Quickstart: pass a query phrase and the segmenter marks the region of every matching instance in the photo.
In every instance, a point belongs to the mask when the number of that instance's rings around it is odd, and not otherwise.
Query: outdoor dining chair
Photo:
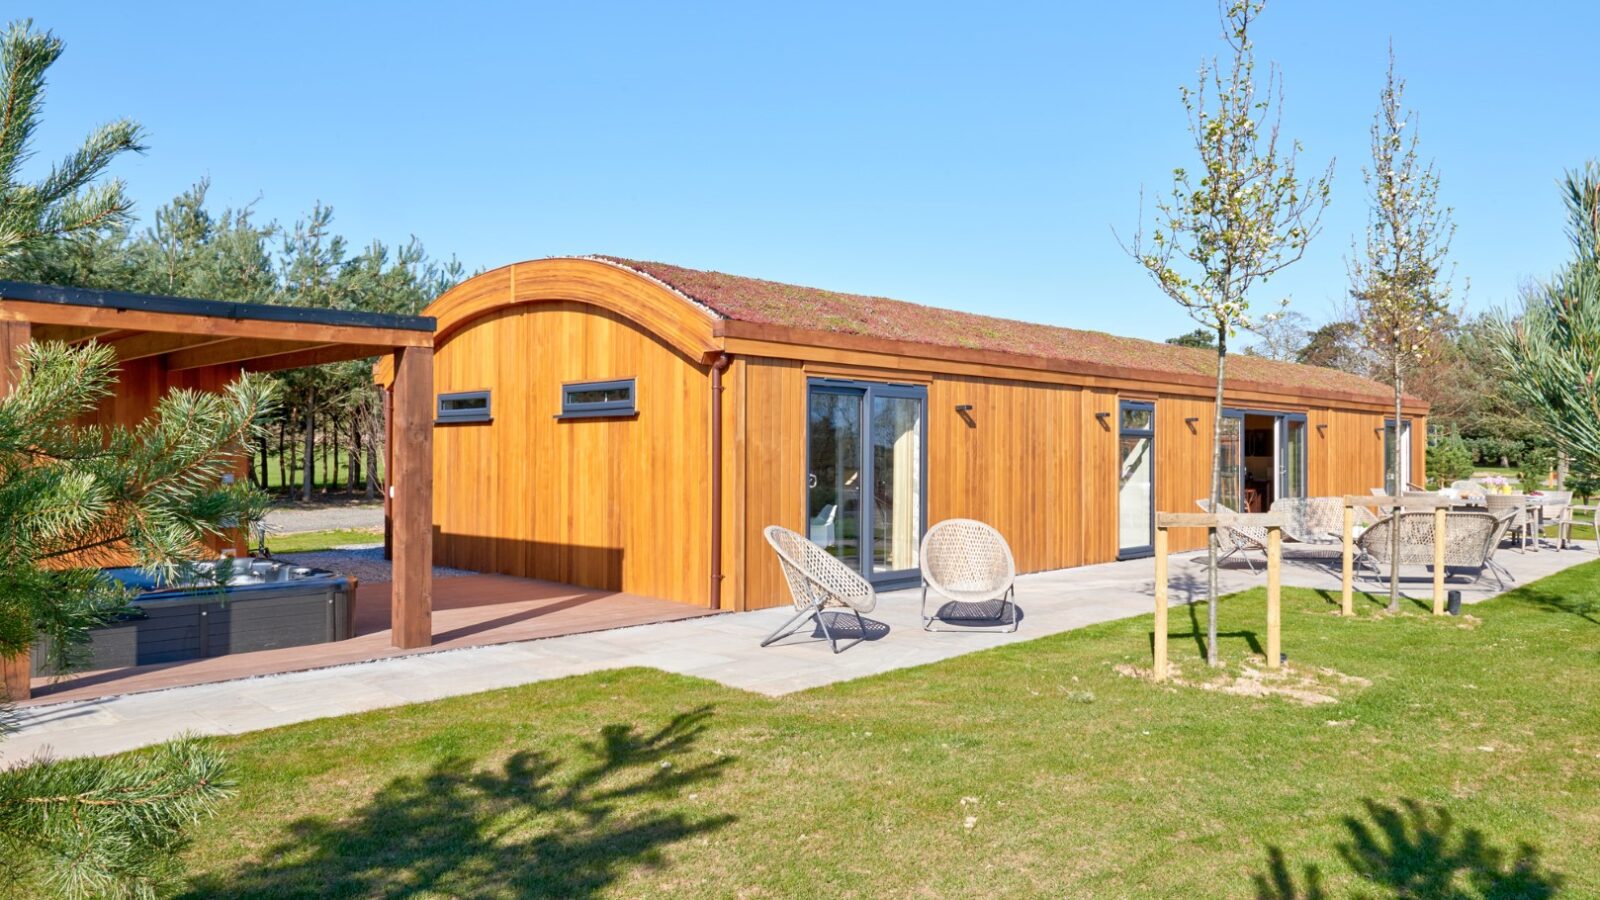
[[[922,541],[920,555],[922,579],[922,614],[924,631],[973,630],[969,627],[957,629],[935,628],[934,622],[952,619],[986,621],[1006,626],[996,630],[1015,631],[1019,625],[1015,597],[1016,562],[1008,544],[996,529],[979,521],[958,518],[941,521],[930,528]],[[929,590],[946,601],[931,616],[928,607]],[[998,600],[1000,605],[991,613],[985,607]],[[948,615],[952,612],[972,615]]]
[[[1543,491],[1543,524],[1555,526],[1559,549],[1565,549],[1569,541],[1573,522],[1573,491]]]
[[[1528,545],[1531,529],[1529,523],[1530,518],[1527,508],[1527,498],[1523,495],[1506,495],[1490,493],[1485,495],[1485,510],[1500,517],[1509,514],[1509,531],[1517,536],[1519,549],[1525,551]]]
[[[780,526],[768,526],[763,533],[777,555],[797,614],[761,642],[762,648],[791,634],[807,621],[815,621],[836,654],[866,639],[867,627],[860,613],[872,611],[876,603],[875,590],[865,578],[819,546],[798,533]],[[859,630],[856,639],[841,646],[829,625],[824,612],[831,608],[845,609],[853,613]]]
[[[1452,570],[1472,572],[1476,582],[1485,570],[1492,572],[1503,588],[1505,568],[1493,561],[1494,552],[1509,523],[1509,518],[1485,512],[1460,511],[1445,513],[1444,561],[1447,574]],[[1435,516],[1433,512],[1403,512],[1398,518],[1400,532],[1399,565],[1432,567],[1434,559]],[[1391,529],[1396,525],[1396,516],[1382,517],[1355,540],[1362,560],[1380,574],[1393,557]]]

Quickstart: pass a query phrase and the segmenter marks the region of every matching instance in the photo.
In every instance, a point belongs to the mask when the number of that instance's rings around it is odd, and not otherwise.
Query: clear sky
[[[1152,338],[1170,337],[1194,326],[1120,249],[1112,229],[1126,234],[1137,221],[1139,191],[1164,188],[1173,167],[1193,163],[1177,91],[1222,44],[1210,1],[1016,4],[728,3],[174,4],[147,1],[48,3],[31,14],[68,43],[51,76],[39,164],[65,151],[94,123],[125,115],[148,127],[150,152],[117,165],[145,213],[204,175],[220,203],[256,203],[261,216],[290,222],[319,199],[335,206],[337,228],[352,240],[421,238],[434,254],[455,254],[471,269],[553,254],[607,253]],[[1319,323],[1346,290],[1345,260],[1366,216],[1361,174],[1390,38],[1460,228],[1454,254],[1473,309],[1506,303],[1523,279],[1548,274],[1565,255],[1557,177],[1600,151],[1600,102],[1588,45],[1600,8],[1585,2],[1275,2],[1259,24],[1258,51],[1286,74],[1285,134],[1301,139],[1308,168],[1337,156],[1334,203],[1306,259],[1267,287]]]

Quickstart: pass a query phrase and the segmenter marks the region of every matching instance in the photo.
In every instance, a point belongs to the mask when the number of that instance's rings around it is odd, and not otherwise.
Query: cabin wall
[[[709,596],[709,373],[627,319],[597,307],[570,301],[508,307],[473,321],[444,340],[435,352],[435,391],[441,393],[490,389],[493,421],[435,426],[434,550],[437,565],[553,580],[601,590],[621,591],[703,605]],[[563,383],[635,378],[638,415],[630,418],[559,419]]]

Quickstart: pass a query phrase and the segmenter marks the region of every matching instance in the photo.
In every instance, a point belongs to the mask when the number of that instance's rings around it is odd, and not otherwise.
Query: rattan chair
[[[1272,503],[1271,512],[1285,514],[1283,534],[1290,541],[1314,545],[1338,544],[1342,542],[1344,504],[1341,497],[1312,497],[1308,498],[1281,498]],[[1377,519],[1371,511],[1363,507],[1354,507],[1354,524],[1368,527]]]
[[[1573,520],[1573,491],[1544,491],[1543,496],[1543,507],[1542,518],[1544,526],[1556,526],[1558,545],[1561,549],[1565,549],[1569,541]]]
[[[991,621],[1005,627],[990,630],[1016,631],[1018,624],[1015,590],[1016,565],[1011,550],[999,532],[985,523],[968,519],[947,519],[932,526],[923,538],[920,553],[922,580],[922,616],[924,629],[930,631],[974,630],[970,628],[950,629],[934,628],[934,622],[949,619]],[[929,590],[947,601],[930,615],[928,607]],[[985,607],[998,600],[1000,605],[991,614]]]
[[[1445,570],[1467,570],[1475,573],[1475,581],[1486,570],[1492,571],[1503,587],[1502,567],[1493,561],[1494,551],[1509,524],[1509,518],[1485,512],[1446,512],[1444,558]],[[1434,512],[1403,512],[1399,517],[1400,539],[1399,564],[1432,567],[1434,560]],[[1395,516],[1380,519],[1355,540],[1363,559],[1380,572],[1392,559],[1392,529],[1395,525]]]
[[[860,613],[872,611],[876,603],[875,590],[866,579],[822,548],[794,531],[778,526],[768,526],[763,533],[777,555],[792,597],[796,615],[760,643],[764,647],[791,634],[805,621],[816,621],[835,654],[860,642],[867,636],[867,627]],[[841,646],[823,614],[829,608],[847,609],[854,614],[859,629],[857,638]]]
[[[1525,497],[1521,495],[1506,495],[1490,493],[1485,495],[1485,508],[1487,512],[1499,516],[1510,514],[1508,531],[1517,535],[1520,550],[1527,550],[1531,530]]]
[[[1266,529],[1258,526],[1237,526],[1224,524],[1217,527],[1218,542],[1229,549],[1218,559],[1218,563],[1237,553],[1246,563],[1252,573],[1256,572],[1254,565],[1245,552],[1251,550],[1261,551],[1265,557],[1268,538]],[[1212,507],[1209,500],[1201,499],[1195,502],[1203,512],[1212,513]],[[1218,503],[1216,507],[1219,515],[1224,514],[1235,515],[1235,511],[1224,505]]]

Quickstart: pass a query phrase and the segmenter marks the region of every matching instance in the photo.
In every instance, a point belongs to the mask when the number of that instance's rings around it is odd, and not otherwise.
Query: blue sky
[[[256,203],[261,216],[290,222],[320,200],[335,206],[337,228],[353,241],[419,239],[475,268],[553,254],[601,252],[1159,339],[1194,327],[1120,249],[1111,229],[1127,234],[1137,220],[1139,191],[1164,188],[1172,167],[1192,163],[1177,90],[1220,45],[1213,3],[1152,1],[1126,4],[682,4],[200,4],[79,2],[42,7],[32,15],[67,41],[67,53],[52,71],[39,164],[62,153],[96,122],[127,115],[149,129],[149,154],[117,165],[145,213],[204,175],[220,203]],[[1561,37],[1590,33],[1600,13],[1587,3],[1276,3],[1260,22],[1257,48],[1286,74],[1285,134],[1301,139],[1307,167],[1337,156],[1333,206],[1305,260],[1268,285],[1258,304],[1287,294],[1294,308],[1320,323],[1346,291],[1345,259],[1366,215],[1360,174],[1391,36],[1422,128],[1424,151],[1436,159],[1459,225],[1454,255],[1473,310],[1505,303],[1524,279],[1548,274],[1566,254],[1556,179],[1600,149],[1600,122],[1589,54]]]

